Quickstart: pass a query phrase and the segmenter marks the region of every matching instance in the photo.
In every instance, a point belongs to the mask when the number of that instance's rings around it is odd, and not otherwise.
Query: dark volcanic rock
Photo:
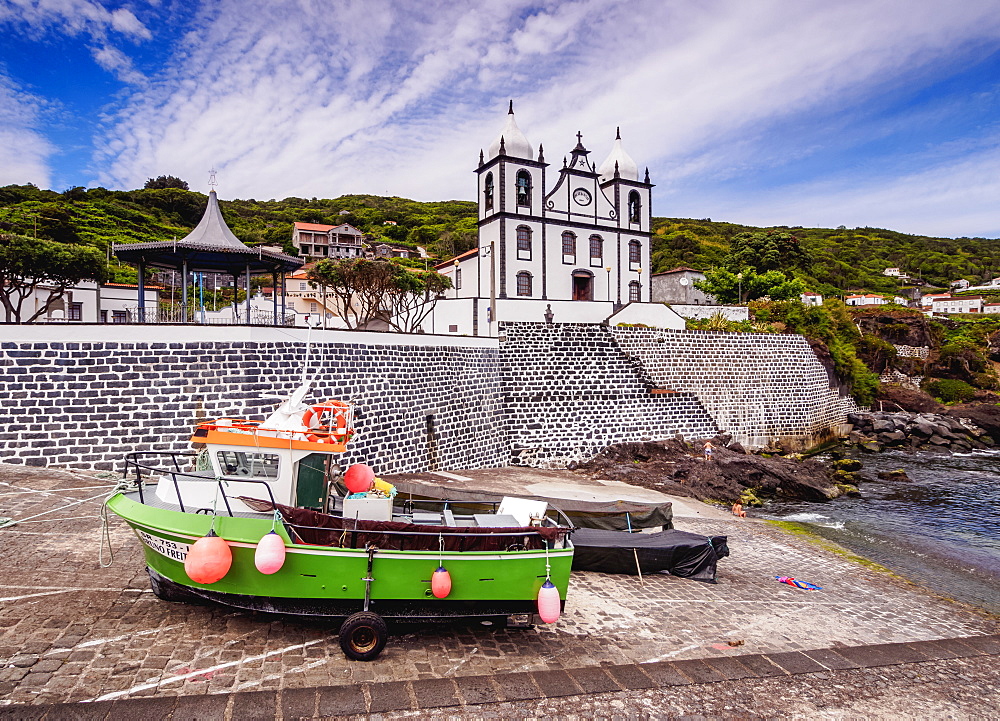
[[[900,386],[883,385],[878,396],[882,408],[886,410],[893,410],[898,409],[911,412],[924,413],[941,413],[945,407],[924,391]]]
[[[895,470],[878,472],[877,476],[880,479],[888,481],[909,481],[911,480],[903,469],[897,469]]]
[[[616,444],[578,468],[577,472],[601,479],[616,480],[672,494],[707,500],[734,502],[749,488],[758,496],[821,501],[836,497],[842,493],[836,486],[829,468],[822,462],[781,457],[767,457],[737,452],[720,444],[716,446],[712,460],[708,461],[686,444],[673,440],[669,441]]]
[[[961,404],[947,408],[946,413],[952,418],[965,418],[986,432],[994,442],[1000,442],[1000,406],[973,404]]]

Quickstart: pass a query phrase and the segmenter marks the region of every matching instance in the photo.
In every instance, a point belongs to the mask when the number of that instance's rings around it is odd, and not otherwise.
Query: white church
[[[453,286],[424,325],[426,332],[478,336],[497,336],[497,321],[517,321],[571,323],[642,323],[651,327],[683,329],[684,320],[664,305],[650,302],[651,187],[647,168],[641,180],[636,162],[624,150],[619,132],[608,156],[599,167],[592,160],[579,132],[554,181],[546,176],[547,164],[540,144],[536,152],[517,125],[511,103],[505,127],[484,154],[481,150],[477,173],[479,221],[478,247],[436,266],[437,271],[451,278]]]

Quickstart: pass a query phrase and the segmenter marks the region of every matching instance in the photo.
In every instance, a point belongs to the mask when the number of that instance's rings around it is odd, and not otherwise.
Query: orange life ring
[[[315,443],[336,443],[338,436],[344,443],[352,432],[348,430],[348,416],[350,409],[350,404],[344,401],[330,400],[308,408],[302,415],[302,423],[306,428],[317,432],[305,434],[308,440]],[[322,425],[322,417],[325,412],[332,413],[331,425]]]

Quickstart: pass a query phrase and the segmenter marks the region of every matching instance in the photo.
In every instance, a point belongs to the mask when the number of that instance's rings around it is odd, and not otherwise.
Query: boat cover
[[[636,575],[640,568],[642,574],[666,572],[676,576],[715,583],[717,559],[730,556],[726,536],[706,536],[672,529],[650,534],[582,528],[575,532],[573,538],[575,548],[572,569]]]
[[[415,524],[403,522],[346,519],[312,510],[276,504],[272,505],[270,501],[240,496],[240,500],[250,507],[263,513],[277,508],[290,530],[305,544],[344,547],[364,547],[369,544],[386,550],[461,551],[537,550],[543,548],[546,542],[553,545],[573,530],[566,527],[463,527]]]
[[[654,528],[672,528],[672,506],[670,501],[648,502],[627,500],[607,501],[589,501],[533,495],[523,497],[543,500],[563,512],[576,527],[618,530]],[[443,488],[409,478],[397,480],[394,476],[392,480],[401,498],[409,496],[415,499],[447,499],[452,507],[475,509],[480,501],[484,509],[501,500],[503,495],[477,489],[470,490],[451,487]]]

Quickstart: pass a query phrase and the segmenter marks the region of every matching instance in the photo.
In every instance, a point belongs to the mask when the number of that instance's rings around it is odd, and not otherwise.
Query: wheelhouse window
[[[274,454],[252,453],[229,451],[217,451],[217,458],[222,476],[239,476],[253,478],[261,478],[276,479],[278,475],[279,456]]]
[[[641,302],[641,287],[639,281],[631,281],[629,284],[629,302]]]
[[[516,180],[516,204],[519,206],[531,206],[531,176],[527,171],[522,170],[517,173]]]
[[[532,257],[532,230],[527,226],[519,226],[516,231],[517,249],[517,259],[530,261]]]
[[[576,235],[569,231],[565,231],[562,235],[562,247],[563,263],[568,264],[576,264]]]
[[[517,295],[523,297],[530,297],[532,294],[532,275],[526,271],[521,271],[516,275],[517,289]]]
[[[603,240],[601,236],[597,235],[592,235],[589,240],[590,250],[590,265],[596,267],[603,266]]]
[[[492,210],[494,206],[494,178],[492,172],[487,174],[485,181],[484,194],[484,204],[486,210]]]
[[[641,198],[638,192],[633,190],[629,193],[628,208],[629,223],[641,223],[642,206],[641,202]]]
[[[641,243],[636,240],[629,241],[628,252],[630,270],[634,270],[640,266],[642,253],[641,250]]]

